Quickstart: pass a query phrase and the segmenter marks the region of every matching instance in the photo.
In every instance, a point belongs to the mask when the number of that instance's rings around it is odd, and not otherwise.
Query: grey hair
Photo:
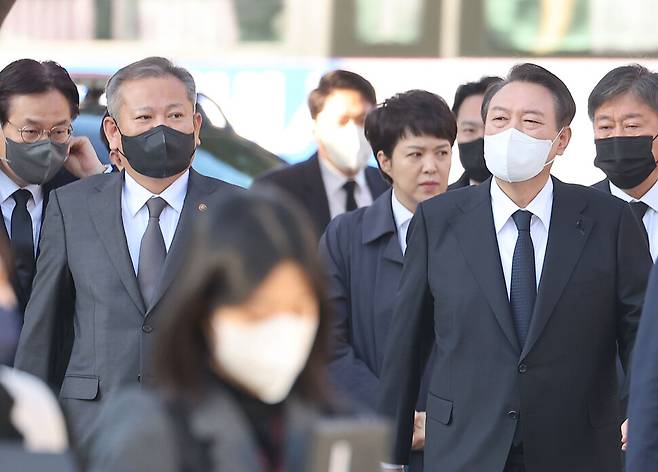
[[[590,94],[588,100],[588,115],[592,121],[596,110],[605,102],[627,93],[632,93],[635,97],[648,106],[658,115],[658,74],[650,71],[645,67],[639,64],[632,64],[624,66],[618,67],[610,71],[599,81]]]
[[[179,79],[185,86],[188,98],[194,107],[196,103],[196,88],[194,80],[189,71],[184,68],[175,66],[170,60],[162,57],[153,56],[137,61],[122,68],[109,78],[106,87],[107,108],[110,115],[116,119],[121,102],[120,95],[120,88],[124,82],[145,78],[161,77],[169,75]]]

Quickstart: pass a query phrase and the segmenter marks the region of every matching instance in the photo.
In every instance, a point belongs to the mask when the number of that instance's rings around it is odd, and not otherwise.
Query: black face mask
[[[135,136],[126,136],[120,131],[123,150],[122,154],[128,161],[134,170],[143,175],[154,178],[168,178],[180,173],[189,167],[195,150],[195,138],[194,133],[187,134],[164,125],[160,125]]]
[[[458,143],[459,154],[460,160],[467,176],[470,179],[477,182],[483,182],[492,175],[486,166],[484,158],[484,138],[479,138],[465,143]]]
[[[602,170],[613,184],[621,189],[630,189],[642,183],[653,171],[658,166],[652,153],[652,144],[655,137],[649,136],[620,136],[595,140],[596,151],[595,166]]]

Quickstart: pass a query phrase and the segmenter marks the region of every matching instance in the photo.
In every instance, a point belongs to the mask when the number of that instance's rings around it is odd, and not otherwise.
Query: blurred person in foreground
[[[332,409],[324,381],[325,353],[330,320],[316,249],[316,238],[303,211],[284,195],[253,191],[214,201],[206,219],[198,224],[182,272],[186,275],[167,303],[169,310],[158,336],[155,355],[158,388],[153,391],[127,391],[114,399],[104,412],[92,452],[91,471],[287,471],[302,472],[310,427],[316,417]]]
[[[329,372],[336,387],[364,409],[374,409],[372,402],[379,392],[379,380],[390,323],[401,273],[409,224],[419,203],[446,191],[452,151],[457,129],[454,117],[448,106],[441,97],[423,90],[413,90],[390,97],[367,115],[365,126],[366,137],[376,154],[382,175],[392,186],[369,206],[337,217],[329,225],[320,243],[320,252],[326,264],[329,277],[329,296],[337,309],[333,330]],[[424,439],[424,413],[416,412],[417,426],[414,450],[422,450]],[[412,456],[412,470],[422,470],[422,454]],[[421,392],[416,410],[423,411],[427,392]]]
[[[68,449],[68,437],[64,418],[56,399],[47,385],[34,376],[10,367],[13,359],[20,331],[20,316],[17,310],[17,301],[10,283],[10,277],[12,265],[8,241],[0,236],[0,445],[19,445],[29,452],[40,453],[62,453]]]
[[[258,178],[255,184],[270,183],[282,188],[305,207],[311,217],[318,237],[323,233],[330,220],[338,215],[370,204],[388,187],[375,167],[368,166],[372,151],[365,137],[363,126],[367,112],[376,105],[376,95],[373,86],[363,77],[350,71],[334,70],[323,75],[317,87],[309,94],[308,103],[313,123],[313,132],[319,150],[304,162],[270,172]]]
[[[124,171],[90,177],[53,191],[47,211],[33,292],[25,314],[25,321],[16,356],[16,367],[31,373],[50,383],[59,396],[71,428],[72,438],[85,452],[85,442],[91,435],[102,406],[124,385],[149,383],[152,378],[150,355],[164,295],[181,277],[180,268],[185,258],[184,248],[194,220],[209,208],[207,202],[213,195],[236,191],[233,185],[195,173],[191,166],[199,138],[202,116],[195,110],[196,92],[194,80],[188,71],[161,57],[149,57],[125,66],[110,78],[106,88],[109,116],[104,119],[105,133],[112,149],[119,154]],[[52,335],[65,328],[73,333],[72,350],[64,350]],[[66,367],[63,379],[52,366],[61,364]]]
[[[459,152],[459,158],[464,171],[458,180],[448,186],[448,190],[480,184],[491,176],[484,159],[484,124],[482,120],[481,109],[484,94],[488,86],[503,79],[499,77],[488,76],[490,77],[482,77],[479,81],[466,83],[459,86],[455,94],[452,109],[457,122],[457,140]]]
[[[424,466],[426,472],[460,471],[485,472],[618,472],[621,468],[622,439],[615,359],[618,351],[625,368],[630,362],[651,261],[629,207],[623,201],[588,187],[563,183],[550,175],[552,163],[568,148],[576,106],[570,91],[558,77],[538,65],[526,63],[513,66],[505,80],[489,86],[483,100],[485,162],[494,177],[483,184],[449,192],[420,204],[414,215],[381,377],[380,412],[395,418],[397,431],[393,459],[397,465],[408,461],[413,425],[412,417],[426,361],[424,345],[435,345],[435,356],[429,384]]]

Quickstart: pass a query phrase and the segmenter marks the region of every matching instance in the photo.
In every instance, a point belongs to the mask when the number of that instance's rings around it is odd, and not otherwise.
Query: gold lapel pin
[[[200,203],[198,206],[198,210],[201,212],[205,212],[208,208],[206,204],[204,203]]]

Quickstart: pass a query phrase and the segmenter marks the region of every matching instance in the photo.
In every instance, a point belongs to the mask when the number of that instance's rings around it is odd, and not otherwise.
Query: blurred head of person
[[[200,143],[201,116],[196,110],[196,89],[193,77],[186,69],[174,65],[163,57],[149,57],[131,64],[117,71],[108,81],[106,87],[107,107],[109,116],[103,120],[104,130],[111,149],[117,152],[118,163],[133,179],[151,192],[159,194],[189,169],[196,148]]]
[[[607,73],[595,86],[588,99],[588,114],[593,123],[596,151],[595,165],[601,169],[613,184],[635,198],[641,198],[658,180],[658,168],[656,164],[658,157],[658,143],[655,139],[658,135],[658,74],[653,72],[638,64],[634,64],[616,68]]]
[[[318,155],[329,167],[347,177],[352,177],[365,168],[372,152],[364,135],[364,123],[366,114],[376,103],[376,93],[371,83],[358,74],[344,70],[334,70],[322,76],[318,85],[308,96],[308,105],[314,124],[314,133],[318,146]]]
[[[385,180],[392,184],[396,198],[408,209],[414,212],[418,203],[446,191],[451,162],[452,149],[456,136],[457,128],[454,116],[445,101],[437,95],[423,90],[412,90],[394,96],[386,100],[367,115],[365,123],[365,134],[376,155],[380,170]]]
[[[19,318],[16,310],[17,302],[11,283],[12,269],[14,267],[9,242],[6,237],[0,237],[0,364],[5,365],[11,365],[18,342],[20,331]]]
[[[106,118],[110,117],[109,113],[106,109],[102,118],[99,131],[99,134],[101,141],[107,150],[110,161],[110,163],[120,171],[122,171],[124,168],[120,160],[120,155],[118,151],[111,149],[109,141],[105,133],[104,126],[105,117]]]
[[[521,182],[545,182],[548,178],[553,161],[557,155],[563,155],[571,136],[570,124],[575,114],[576,106],[570,91],[560,79],[549,71],[535,64],[523,63],[514,66],[504,80],[490,85],[484,95],[482,107],[482,118],[485,124],[484,149],[485,161],[490,172],[500,181],[513,184]]]
[[[161,330],[156,356],[158,377],[165,388],[175,393],[196,395],[203,387],[203,379],[214,375],[238,390],[265,403],[276,404],[283,401],[293,392],[311,402],[327,406],[324,369],[327,335],[329,327],[328,306],[323,286],[323,276],[317,259],[315,237],[305,213],[282,194],[253,191],[223,198],[213,203],[195,228],[194,236],[178,291],[172,297],[171,309]]]
[[[5,156],[0,161],[0,169],[21,188],[31,184],[44,184],[56,175],[68,157],[72,121],[79,115],[79,94],[76,86],[66,70],[55,62],[49,61],[40,62],[30,59],[21,59],[7,65],[0,73],[0,122],[4,139],[0,139],[0,155]]]
[[[452,109],[457,122],[457,139],[460,161],[468,179],[479,184],[491,176],[486,166],[484,159],[484,124],[482,120],[481,110],[484,94],[489,85],[501,81],[501,77],[487,76],[475,82],[469,82],[459,86],[455,94]]]

